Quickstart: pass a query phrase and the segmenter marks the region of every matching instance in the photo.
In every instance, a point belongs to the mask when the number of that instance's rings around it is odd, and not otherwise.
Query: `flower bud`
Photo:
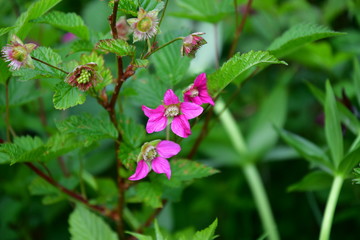
[[[126,17],[123,16],[117,21],[116,26],[118,38],[126,41],[127,39],[128,41],[128,35],[131,31],[131,30],[126,21]]]
[[[202,35],[206,33],[198,32],[197,32],[189,35],[183,39],[183,44],[181,50],[182,57],[183,56],[195,57],[195,55],[198,49],[203,45],[207,43],[205,39],[198,35]]]
[[[65,80],[69,85],[74,86],[78,88],[82,91],[85,91],[92,87],[96,84],[100,77],[96,71],[95,69],[97,65],[97,64],[92,62],[87,64],[78,66],[70,73],[68,75]]]

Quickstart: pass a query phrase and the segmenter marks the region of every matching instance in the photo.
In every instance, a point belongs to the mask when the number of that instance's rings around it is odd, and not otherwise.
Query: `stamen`
[[[143,154],[143,159],[146,161],[150,161],[154,159],[157,155],[157,152],[155,147],[151,145],[149,145],[145,150]]]
[[[179,115],[179,113],[180,111],[178,106],[176,105],[171,105],[167,107],[165,111],[165,116],[168,117],[174,117],[178,115]]]

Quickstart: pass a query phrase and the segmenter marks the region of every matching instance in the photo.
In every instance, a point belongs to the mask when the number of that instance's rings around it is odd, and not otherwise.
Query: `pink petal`
[[[181,115],[174,117],[174,118],[171,125],[171,130],[177,135],[184,138],[189,137],[187,136],[191,135],[190,124],[188,120],[185,116],[186,115]]]
[[[204,103],[200,97],[198,96],[191,98],[191,102],[192,102],[198,105],[202,105]]]
[[[164,104],[166,105],[177,104],[179,103],[179,99],[178,98],[175,94],[172,89],[168,89],[164,95]]]
[[[156,145],[156,150],[160,156],[165,158],[169,158],[179,153],[181,149],[180,145],[176,143],[171,141],[164,140],[160,142],[159,142],[157,146]]]
[[[150,171],[150,169],[146,162],[143,160],[142,160],[138,162],[135,173],[131,176],[128,179],[133,181],[142,179],[143,178],[147,176]]]
[[[180,110],[183,115],[188,119],[190,119],[194,118],[198,116],[203,112],[203,108],[197,104],[196,103],[186,102],[182,102],[180,105]]]
[[[207,91],[201,91],[199,95],[200,98],[203,103],[208,103],[212,105],[214,105],[214,102],[210,95],[209,95]]]
[[[153,171],[159,174],[164,173],[165,173],[168,179],[170,179],[171,175],[171,170],[170,165],[167,159],[160,157],[156,157],[158,158],[153,159],[151,164]]]
[[[200,73],[202,74],[198,75],[194,81],[194,86],[198,87],[201,86],[206,86],[207,81],[206,74],[207,73]]]
[[[162,105],[158,106],[156,109],[152,109],[147,107],[144,105],[143,104],[142,109],[143,111],[146,116],[150,118],[157,118],[164,115],[165,109],[166,108]]]
[[[165,116],[161,116],[157,118],[149,118],[149,119],[146,126],[146,131],[149,133],[157,132],[161,131],[166,128],[167,122],[168,121],[166,117]]]

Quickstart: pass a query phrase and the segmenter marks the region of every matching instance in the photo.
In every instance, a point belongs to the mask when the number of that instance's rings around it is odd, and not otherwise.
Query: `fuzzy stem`
[[[180,37],[176,38],[170,41],[155,49],[149,52],[145,55],[141,58],[143,59],[146,59],[147,58],[154,53],[163,48],[178,40],[182,40],[183,38],[184,37]]]
[[[69,74],[69,72],[67,72],[64,70],[50,64],[39,59],[35,57],[31,57],[32,59],[48,66],[58,70],[66,74]]]
[[[342,186],[344,180],[343,176],[338,175],[334,178],[330,192],[326,206],[321,228],[321,230],[319,240],[328,240],[330,236],[330,234],[333,218],[338,199]]]
[[[243,172],[251,190],[256,203],[257,209],[259,213],[262,224],[265,230],[268,235],[270,240],[278,240],[279,237],[276,224],[274,220],[268,198],[260,176],[253,162],[249,161],[245,165],[243,160],[242,162],[239,162],[242,167]],[[222,113],[219,117],[235,149],[239,154],[243,158],[249,156],[248,150],[240,129],[237,125],[235,120],[228,109],[224,110],[225,106],[224,102],[220,98],[216,103],[214,108],[217,114]]]
[[[9,84],[10,78],[8,78],[5,83],[5,99],[6,111],[5,115],[6,129],[6,138],[7,142],[10,142],[11,140],[10,127],[11,129],[10,120],[10,116],[9,99]]]

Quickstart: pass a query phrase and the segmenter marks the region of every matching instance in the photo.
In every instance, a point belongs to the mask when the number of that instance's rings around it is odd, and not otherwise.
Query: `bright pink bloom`
[[[212,105],[214,105],[214,103],[211,97],[208,92],[207,87],[207,80],[206,75],[205,73],[201,73],[201,74],[197,76],[193,84],[190,85],[184,92],[184,101],[189,102],[193,102],[199,105],[203,104],[204,103],[208,103]]]
[[[203,45],[207,43],[205,39],[200,36],[201,35],[206,34],[202,32],[197,32],[189,35],[183,39],[183,44],[181,50],[181,55],[184,56],[195,57],[195,55],[198,49]]]
[[[202,107],[194,103],[188,102],[180,102],[178,98],[173,91],[170,89],[165,92],[163,103],[165,104],[159,106],[155,109],[149,108],[143,105],[142,109],[147,117],[149,117],[146,127],[147,132],[150,133],[161,131],[166,128],[167,125],[171,123],[171,130],[177,135],[181,137],[185,138],[191,135],[190,124],[188,120],[194,118],[198,116],[202,113],[203,109]]]
[[[162,141],[156,140],[149,143],[145,143],[142,147],[141,152],[138,157],[138,163],[134,174],[128,178],[133,181],[138,180],[146,177],[151,170],[151,169],[158,174],[165,173],[168,179],[172,178],[171,177],[171,170],[170,165],[167,159],[179,153],[181,149],[180,145],[171,141],[164,140]]]

